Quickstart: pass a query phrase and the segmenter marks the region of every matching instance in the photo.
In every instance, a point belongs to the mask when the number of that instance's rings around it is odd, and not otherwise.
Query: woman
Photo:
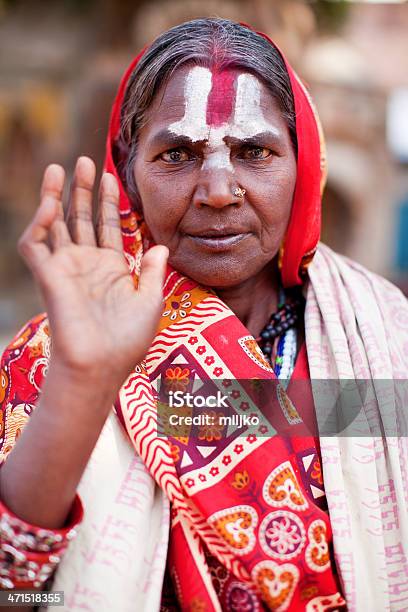
[[[29,322],[3,354],[3,415],[5,422],[0,476],[3,532],[2,587],[42,586],[56,568],[52,589],[64,591],[66,609],[117,610],[263,610],[403,610],[407,604],[407,446],[384,416],[388,409],[399,410],[402,401],[396,388],[385,397],[377,392],[376,379],[404,378],[407,364],[407,305],[398,289],[319,244],[321,193],[325,177],[324,150],[317,119],[305,89],[272,42],[244,26],[223,20],[207,19],[185,23],[163,34],[132,63],[123,79],[112,112],[96,227],[92,224],[91,201],[96,172],[89,158],[78,159],[67,221],[62,212],[63,169],[52,164],[45,172],[40,207],[19,246],[44,295],[47,312]],[[238,379],[276,381],[277,376],[283,381],[318,379],[373,379],[374,392],[359,414],[359,437],[314,437],[313,419],[292,388],[272,387],[278,400],[271,418],[256,430],[200,428],[195,436],[180,430],[160,435],[159,420],[163,416],[162,389],[190,391],[197,381],[224,386],[235,414],[245,414],[253,398]],[[28,420],[27,426],[14,448],[19,429]],[[376,428],[395,437],[373,436]]]

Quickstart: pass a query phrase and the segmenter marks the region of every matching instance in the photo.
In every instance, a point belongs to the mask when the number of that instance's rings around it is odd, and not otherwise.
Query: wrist
[[[95,403],[109,406],[115,401],[121,385],[111,377],[107,375],[106,368],[88,368],[78,369],[70,367],[56,358],[51,358],[48,373],[45,379],[42,391],[42,396],[57,392],[60,395],[69,396],[76,401],[82,401]]]

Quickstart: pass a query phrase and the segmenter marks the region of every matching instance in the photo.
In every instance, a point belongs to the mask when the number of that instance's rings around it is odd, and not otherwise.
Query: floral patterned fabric
[[[50,351],[50,333],[45,318],[42,314],[26,325],[6,349],[3,356],[0,373],[0,467],[5,461],[33,410],[39,394],[40,386],[47,369]],[[82,522],[83,510],[80,498],[76,496],[64,527],[60,529],[45,529],[28,523],[17,516],[0,500],[0,585],[4,588],[30,588],[42,586],[48,579],[60,561],[70,541],[75,538],[77,526]]]
[[[156,444],[165,445],[189,503],[181,507],[173,493],[172,524],[167,574],[172,581],[177,603],[188,602],[189,610],[236,609],[261,610],[263,601],[271,609],[307,609],[305,604],[325,601],[323,610],[337,609],[345,602],[339,593],[332,553],[331,530],[325,498],[317,439],[299,429],[300,436],[266,437],[234,431],[228,439],[217,430],[204,428],[196,438],[161,439],[153,432]],[[1,440],[1,459],[5,459],[34,409],[48,364],[50,338],[47,320],[43,314],[26,325],[3,355],[2,377],[9,382],[3,388],[2,414],[5,419],[5,428]],[[68,527],[63,530],[39,530],[12,516],[5,506],[0,507],[0,524],[9,541],[2,546],[1,574],[4,586],[37,586],[45,582],[58,564],[83,514],[78,497]],[[182,346],[171,351],[158,370],[173,388],[188,389],[192,374],[205,378],[197,362],[181,360],[189,352]],[[216,336],[206,346],[193,333],[186,345],[214,377],[213,363],[208,363],[210,347]],[[247,353],[242,343],[236,342],[237,348],[254,369],[246,372],[251,377],[259,367],[266,375],[260,353]],[[250,400],[245,401],[230,379],[224,378],[225,389],[243,412],[249,410]],[[116,410],[129,432],[128,403],[124,402],[124,392],[129,397],[130,379],[123,389]],[[306,348],[303,346],[297,361],[293,380],[308,376]],[[302,420],[290,400],[292,381],[288,388],[287,403],[292,409],[283,413],[286,420],[298,427]],[[225,360],[221,374],[230,374],[234,358],[231,354],[231,360]],[[166,463],[162,456],[161,461],[149,467],[160,472]],[[142,365],[135,374],[144,377]],[[139,416],[149,416],[146,407]],[[201,531],[200,537],[195,533],[196,525]],[[163,319],[169,317],[164,307]]]
[[[206,501],[206,510],[211,505],[216,507],[219,499],[223,497],[236,504],[210,515],[208,520],[240,559],[254,559],[252,574],[254,585],[239,579],[203,546],[204,561],[210,574],[212,587],[223,610],[263,610],[261,600],[269,609],[318,610],[342,609],[345,603],[340,593],[333,558],[329,523],[327,519],[327,505],[324,491],[318,439],[311,435],[287,437],[282,447],[264,445],[263,452],[252,453],[234,469],[213,491],[213,502]],[[161,612],[175,610],[179,601],[189,600],[191,610],[212,609],[203,594],[203,580],[199,572],[185,574],[184,567],[184,555],[188,554],[190,570],[196,561],[194,551],[188,550],[183,524],[173,509],[173,531]],[[306,349],[303,344],[287,394],[291,394],[292,381],[306,378],[308,374]],[[228,453],[222,456],[222,467],[227,475],[235,453],[239,457],[244,451],[244,443],[232,443]],[[314,572],[326,573],[324,578],[328,594],[322,598],[313,575]],[[305,525],[312,509],[326,510],[309,523],[307,534]],[[273,470],[273,455],[287,458]],[[252,434],[244,440],[251,444],[257,443],[257,436]],[[197,477],[203,484],[208,480],[201,469]],[[219,470],[213,467],[208,470],[210,476],[218,477]],[[178,464],[185,447],[183,443],[176,454]],[[301,587],[297,589],[301,571],[303,575]],[[211,434],[207,442],[215,443]],[[193,486],[193,478],[185,483]]]

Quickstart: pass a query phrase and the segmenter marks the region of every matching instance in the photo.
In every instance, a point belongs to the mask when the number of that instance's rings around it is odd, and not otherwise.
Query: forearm
[[[45,381],[40,401],[23,432],[0,471],[0,499],[17,515],[24,520],[41,527],[60,528],[64,525],[76,493],[76,489],[114,401],[116,390],[111,388],[101,380],[87,380],[58,369],[51,366],[50,372]]]

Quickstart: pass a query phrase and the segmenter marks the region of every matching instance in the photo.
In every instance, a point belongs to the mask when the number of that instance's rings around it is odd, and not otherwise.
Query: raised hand
[[[92,222],[92,195],[95,179],[95,167],[91,159],[82,157],[78,160],[70,199],[68,217],[64,218],[62,199],[64,172],[61,166],[49,165],[44,175],[39,208],[20,240],[19,249],[31,269],[43,295],[51,327],[52,343],[50,366],[36,407],[0,471],[0,499],[18,516],[35,525],[51,528],[64,525],[72,504],[76,489],[121,386],[132,369],[143,359],[155,334],[162,307],[162,287],[168,250],[161,245],[153,248],[143,257],[139,288],[134,287],[123,252],[118,207],[119,190],[115,178],[107,173],[101,179],[97,222]]]
[[[50,322],[52,337],[52,361],[76,374],[83,374],[93,380],[100,378],[118,389],[135,365],[143,359],[155,334],[162,307],[162,288],[168,251],[164,246],[152,247],[143,258],[139,287],[135,290],[123,252],[118,205],[119,191],[115,177],[107,172],[102,177],[99,190],[99,206],[96,224],[92,219],[92,197],[95,180],[95,165],[88,157],[80,157],[76,165],[67,218],[64,218],[62,199],[65,177],[63,167],[52,164],[45,170],[41,192],[41,203],[34,217],[19,241],[19,250],[30,268],[42,292]]]

